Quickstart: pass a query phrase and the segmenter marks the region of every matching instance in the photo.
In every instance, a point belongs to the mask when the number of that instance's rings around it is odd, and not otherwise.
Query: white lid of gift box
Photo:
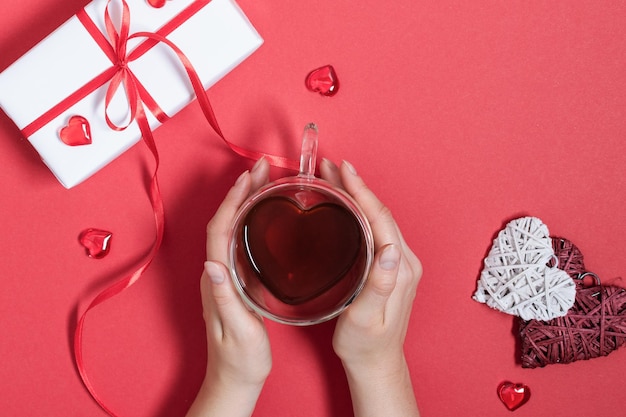
[[[111,62],[75,15],[0,74],[0,106],[21,130],[101,73],[112,66]],[[140,132],[135,122],[123,131],[113,131],[105,121],[105,95],[108,87],[108,82],[55,117],[28,138],[53,173],[65,187],[70,188],[85,180],[140,140]],[[212,0],[167,36],[191,61],[206,90],[251,54],[264,42],[235,2],[231,0]],[[195,98],[183,66],[167,46],[159,44],[128,65],[165,113],[172,117]],[[131,12],[130,34],[142,31],[155,32],[194,1],[190,0],[168,1],[163,8],[155,9],[144,0],[126,0]],[[59,137],[59,132],[75,114],[89,120],[92,144],[68,147]],[[109,106],[109,115],[115,124],[124,125],[128,117],[128,105],[123,88],[120,88]],[[95,24],[106,34],[103,16],[108,0],[94,0],[84,8]],[[112,0],[110,11],[116,25],[121,15],[121,1]],[[153,130],[160,124],[152,115],[147,115]],[[142,41],[133,39],[128,42],[128,51]]]

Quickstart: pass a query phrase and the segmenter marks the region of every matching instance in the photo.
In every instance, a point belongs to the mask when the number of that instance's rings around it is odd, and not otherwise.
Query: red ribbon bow
[[[104,84],[109,82],[105,98],[105,118],[109,127],[116,131],[124,130],[134,122],[137,123],[144,141],[154,157],[155,165],[149,189],[149,195],[156,223],[156,238],[151,250],[142,263],[135,271],[106,288],[94,298],[80,317],[75,331],[74,346],[75,361],[80,375],[86,387],[96,402],[111,416],[117,416],[97,394],[86,373],[82,349],[82,335],[86,315],[93,308],[118,294],[135,283],[150,265],[162,243],[164,227],[164,216],[163,203],[157,179],[159,164],[159,155],[145,111],[145,107],[162,123],[168,120],[169,116],[163,111],[128,66],[128,63],[137,59],[154,46],[161,43],[169,47],[175,54],[184,67],[206,119],[223,141],[237,154],[254,160],[263,156],[274,166],[295,170],[299,169],[297,162],[281,157],[244,149],[229,142],[221,132],[203,85],[191,62],[179,48],[165,36],[212,0],[195,0],[190,6],[156,33],[144,32],[129,34],[130,26],[130,10],[125,0],[121,0],[122,4],[122,13],[120,31],[116,29],[109,12],[109,6],[112,0],[108,0],[104,16],[108,41],[83,9],[76,15],[96,42],[112,62],[113,66],[105,71],[43,115],[24,129],[23,133],[28,136],[46,124],[53,118]],[[124,88],[128,103],[129,115],[128,122],[121,126],[116,125],[110,118],[108,113],[109,105],[121,86]],[[147,39],[128,54],[127,48],[128,41],[137,38]]]

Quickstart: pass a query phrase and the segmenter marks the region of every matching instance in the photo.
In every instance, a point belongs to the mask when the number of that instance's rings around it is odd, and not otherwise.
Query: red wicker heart
[[[522,350],[521,359],[523,368],[535,368],[558,363],[563,364],[605,356],[626,343],[626,290],[613,286],[594,285],[589,287],[583,280],[577,278],[586,273],[581,252],[578,248],[566,239],[552,238],[553,246],[559,262],[559,267],[569,273],[577,281],[577,292],[574,306],[568,311],[567,315],[546,322],[534,320],[520,322],[520,334],[522,341]]]

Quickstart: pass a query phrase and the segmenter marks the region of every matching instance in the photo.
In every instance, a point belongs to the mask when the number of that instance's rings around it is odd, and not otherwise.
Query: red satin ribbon
[[[98,76],[22,130],[27,137],[74,104],[106,83],[109,83],[105,98],[105,119],[110,128],[117,131],[124,130],[134,122],[138,124],[143,140],[154,157],[155,163],[149,190],[149,197],[154,215],[156,227],[156,239],[148,255],[137,269],[105,289],[94,298],[78,320],[74,340],[74,351],[77,368],[85,386],[96,402],[111,416],[118,417],[98,395],[87,375],[82,351],[84,323],[88,312],[100,304],[117,295],[135,283],[152,262],[162,243],[164,227],[164,216],[163,203],[157,179],[159,164],[159,156],[150,126],[146,116],[145,107],[162,123],[170,119],[164,112],[129,68],[128,63],[138,58],[151,48],[159,43],[167,45],[175,54],[184,67],[202,110],[208,122],[225,143],[237,154],[255,160],[263,156],[274,166],[295,170],[299,169],[297,162],[286,158],[245,149],[231,143],[227,140],[220,129],[201,81],[192,64],[182,51],[165,37],[212,0],[195,1],[156,33],[140,32],[130,35],[130,10],[125,0],[121,0],[123,6],[120,32],[116,29],[109,13],[110,0],[108,0],[104,17],[108,40],[98,29],[84,9],[77,13],[77,17],[114,65]],[[129,106],[129,121],[120,127],[110,120],[108,113],[109,104],[120,87],[124,87]],[[137,38],[147,39],[131,52],[127,54],[127,41]]]

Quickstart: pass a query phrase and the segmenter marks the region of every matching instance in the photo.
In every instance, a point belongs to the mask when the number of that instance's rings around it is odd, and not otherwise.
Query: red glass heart
[[[305,82],[306,87],[311,91],[326,96],[332,96],[336,94],[339,88],[339,81],[334,69],[331,65],[326,65],[310,72],[307,76]]]
[[[110,241],[112,237],[112,233],[108,231],[90,228],[81,232],[79,236],[79,242],[85,247],[87,255],[92,258],[98,259],[102,258],[108,254],[110,249]]]
[[[88,120],[82,116],[75,115],[70,118],[67,126],[63,127],[59,132],[59,136],[64,143],[70,146],[74,146],[87,145],[92,143],[90,127]]]
[[[530,398],[530,391],[529,387],[521,383],[515,383],[508,381],[506,381],[499,384],[497,391],[499,398],[510,411],[514,411],[526,403],[527,403]]]
[[[147,0],[150,5],[155,8],[160,8],[164,6],[166,1],[167,0]]]
[[[334,203],[323,203],[307,209],[302,209],[299,204],[288,198],[280,196],[267,198],[258,203],[246,216],[243,228],[243,243],[249,263],[259,279],[274,296],[286,304],[300,304],[318,296],[333,287],[345,276],[355,275],[348,273],[359,258],[364,243],[358,222],[348,210]]]

